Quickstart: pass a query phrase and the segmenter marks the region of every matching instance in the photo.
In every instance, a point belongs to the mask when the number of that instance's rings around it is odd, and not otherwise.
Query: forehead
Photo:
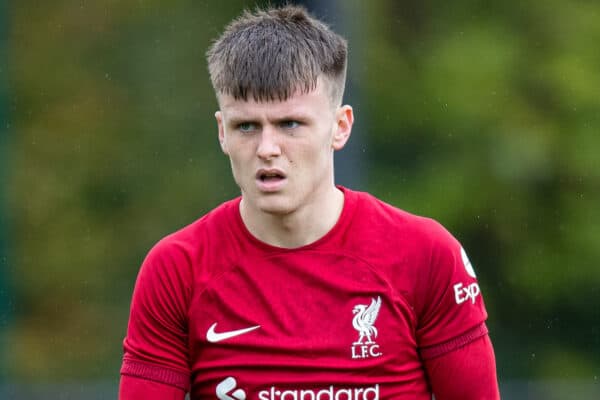
[[[304,93],[297,91],[291,96],[285,100],[257,101],[250,97],[246,100],[242,99],[235,99],[232,95],[220,94],[217,96],[221,111],[224,113],[226,118],[238,118],[253,116],[258,114],[273,117],[296,114],[313,114],[317,115],[332,109],[331,97],[329,96],[328,85],[319,79],[314,90]]]

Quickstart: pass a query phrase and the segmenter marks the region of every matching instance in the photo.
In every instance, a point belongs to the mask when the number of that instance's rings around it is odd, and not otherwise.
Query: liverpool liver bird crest
[[[353,344],[361,344],[366,337],[366,344],[373,343],[372,336],[377,337],[378,332],[374,324],[377,318],[381,304],[381,300],[378,295],[377,299],[372,299],[371,303],[368,307],[362,304],[356,305],[353,310],[353,314],[356,314],[353,319],[352,325],[359,333],[359,339]]]

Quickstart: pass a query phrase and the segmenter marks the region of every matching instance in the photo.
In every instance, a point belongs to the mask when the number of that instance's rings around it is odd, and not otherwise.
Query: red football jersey
[[[431,395],[422,360],[452,350],[486,334],[484,322],[487,316],[473,268],[460,244],[437,222],[401,211],[367,194],[341,188],[345,196],[344,208],[338,222],[324,237],[309,245],[293,249],[278,248],[259,241],[246,229],[239,212],[240,198],[225,203],[194,223],[160,241],[148,255],[138,276],[132,302],[122,373],[189,389],[192,399],[326,400],[430,399]]]

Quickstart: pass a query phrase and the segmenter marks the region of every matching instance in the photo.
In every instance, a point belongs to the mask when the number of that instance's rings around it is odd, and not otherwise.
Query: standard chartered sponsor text
[[[375,384],[374,386],[358,388],[338,388],[332,385],[327,388],[319,390],[303,389],[293,389],[281,390],[273,386],[268,390],[263,390],[258,393],[259,400],[379,400],[379,385]]]

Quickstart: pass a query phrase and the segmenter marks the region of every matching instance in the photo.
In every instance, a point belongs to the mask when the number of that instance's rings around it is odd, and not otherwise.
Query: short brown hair
[[[227,26],[224,32],[213,44],[207,52],[208,66],[212,83],[217,94],[226,94],[238,99],[247,100],[249,95],[256,101],[286,100],[296,92],[307,93],[315,89],[319,77],[323,76],[329,80],[332,100],[341,103],[345,84],[347,53],[347,43],[345,39],[329,29],[327,25],[310,15],[303,7],[288,5],[280,8],[258,9],[253,12],[247,10]]]

